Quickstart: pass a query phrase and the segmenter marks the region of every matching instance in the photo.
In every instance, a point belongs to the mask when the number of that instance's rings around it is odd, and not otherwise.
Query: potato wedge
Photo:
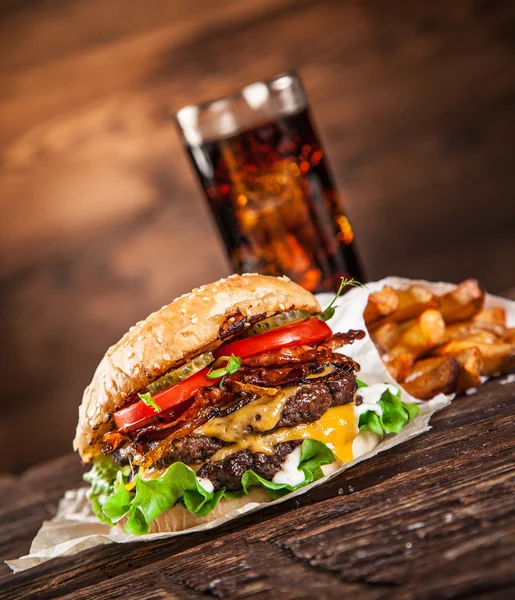
[[[494,307],[482,310],[475,315],[474,314],[473,320],[483,323],[490,323],[503,326],[504,328],[506,325],[506,310],[502,307]]]
[[[459,362],[460,368],[460,373],[456,390],[457,394],[461,393],[470,388],[478,388],[481,384],[481,372],[483,368],[483,361],[481,353],[477,347],[470,347],[457,352],[453,357]]]
[[[468,321],[461,321],[456,323],[451,324],[446,327],[445,339],[448,341],[453,340],[471,340],[484,343],[493,343],[503,338],[505,331],[503,327],[492,323],[484,323]]]
[[[420,376],[421,375],[432,371],[446,361],[448,357],[444,356],[436,356],[417,360],[414,364],[412,370],[410,374],[405,381],[408,382]]]
[[[383,362],[390,375],[398,382],[402,382],[411,373],[413,365],[415,361],[415,356],[407,352],[395,356],[393,358],[387,355],[382,355]]]
[[[415,321],[413,325],[403,332],[396,344],[391,348],[390,354],[393,359],[403,354],[409,354],[417,358],[443,343],[445,339],[445,324],[439,311],[432,309],[428,309],[421,314]]]
[[[408,383],[423,374],[429,373],[435,369],[448,358],[453,358],[457,360],[459,364],[460,371],[456,389],[456,393],[460,393],[470,388],[478,388],[481,384],[481,371],[483,364],[481,355],[477,347],[472,347],[461,350],[452,356],[439,356],[418,360],[414,365],[411,373],[404,382]]]
[[[484,301],[485,291],[476,279],[469,279],[458,284],[456,288],[450,292],[438,298],[439,304],[439,309],[446,323],[450,323],[471,318],[482,309]]]
[[[371,331],[370,335],[375,344],[387,350],[391,349],[399,339],[402,333],[401,327],[396,323],[386,323]]]
[[[414,285],[405,290],[397,290],[398,299],[399,301],[398,308],[392,313],[381,318],[375,322],[376,326],[391,322],[399,323],[407,320],[416,318],[427,309],[438,307],[438,299],[428,290],[420,285]]]
[[[467,348],[471,348],[476,347],[479,351],[483,361],[483,365],[481,371],[481,375],[491,376],[511,371],[515,369],[515,343],[498,342],[492,344],[470,341],[472,340],[453,340],[444,344],[433,351],[434,354],[440,356],[455,356],[458,352]]]
[[[399,299],[397,291],[387,285],[381,290],[370,294],[367,305],[363,314],[365,322],[368,326],[374,322],[393,313],[399,306]]]
[[[402,387],[409,393],[415,397],[424,400],[428,400],[440,393],[450,394],[455,392],[459,377],[460,370],[458,361],[450,357],[443,357],[445,359],[435,366],[430,370],[421,374],[413,379],[402,383]]]

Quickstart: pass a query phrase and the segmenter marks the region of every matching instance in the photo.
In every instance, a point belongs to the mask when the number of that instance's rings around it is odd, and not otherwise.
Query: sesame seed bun
[[[313,315],[320,311],[320,306],[313,295],[285,277],[276,277],[247,274],[232,276],[198,288],[165,306],[131,328],[120,341],[109,349],[99,365],[90,384],[85,390],[79,412],[79,416],[74,445],[86,464],[102,451],[102,439],[105,433],[114,429],[113,413],[124,405],[128,397],[143,389],[166,372],[203,352],[217,348],[221,343],[218,332],[226,318],[239,311],[246,317],[263,314],[267,316],[292,309],[302,309]]]

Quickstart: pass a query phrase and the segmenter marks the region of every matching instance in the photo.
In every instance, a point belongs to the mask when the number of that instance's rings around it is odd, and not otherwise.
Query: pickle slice
[[[168,372],[158,379],[149,385],[146,389],[152,396],[186,379],[206,367],[214,361],[214,357],[211,352],[207,352],[196,357],[187,363],[176,369]]]
[[[307,378],[304,378],[308,380],[325,377],[329,375],[335,371],[335,367],[331,365],[326,365],[323,370],[319,373],[313,373],[305,377]]]
[[[309,313],[304,310],[292,310],[275,315],[258,322],[251,326],[246,332],[247,336],[254,336],[279,327],[306,320],[310,317]]]

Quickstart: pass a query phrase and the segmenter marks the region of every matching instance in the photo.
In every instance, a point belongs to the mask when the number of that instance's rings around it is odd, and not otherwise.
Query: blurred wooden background
[[[289,69],[300,70],[355,230],[363,261],[372,280],[390,274],[456,281],[471,275],[479,277],[493,293],[514,286],[515,232],[515,3],[509,1],[311,0],[145,0],[5,0],[0,3],[0,200],[2,398],[0,408],[0,470],[17,470],[70,449],[81,394],[102,354],[132,323],[191,287],[227,274],[229,267],[169,114],[181,106],[225,94],[245,83]]]

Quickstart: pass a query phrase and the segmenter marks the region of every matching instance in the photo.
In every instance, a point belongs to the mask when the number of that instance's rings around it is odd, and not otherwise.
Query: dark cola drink
[[[218,119],[226,119],[225,130],[230,135],[219,135],[211,140],[207,135],[192,144],[190,134],[187,147],[235,271],[240,273],[251,272],[273,275],[286,275],[312,292],[333,291],[338,287],[342,276],[364,281],[354,245],[354,235],[331,176],[324,151],[315,133],[307,106],[295,106],[297,110],[281,114],[245,128],[237,118],[227,111],[228,104],[223,104],[218,111]]]

